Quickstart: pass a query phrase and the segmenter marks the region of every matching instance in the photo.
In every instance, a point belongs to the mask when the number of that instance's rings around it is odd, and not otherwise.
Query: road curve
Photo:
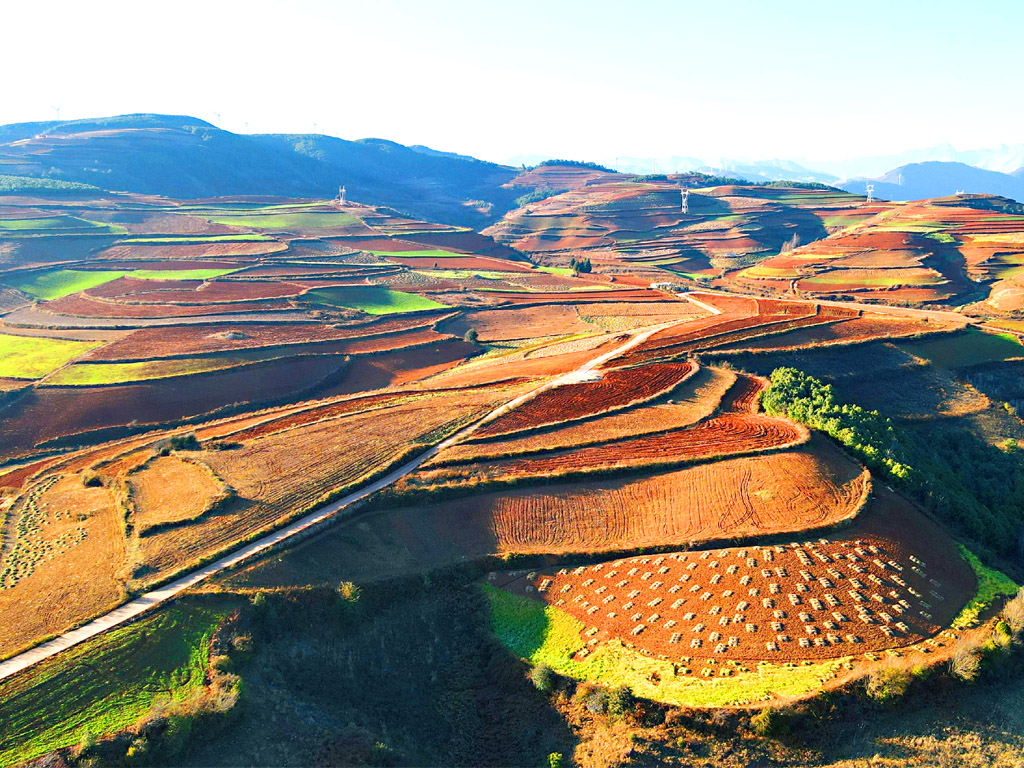
[[[406,463],[358,490],[316,510],[284,527],[254,541],[173,581],[133,599],[77,628],[69,631],[0,663],[0,680],[8,678],[44,660],[126,622],[170,600],[213,575],[233,567],[263,552],[316,526],[414,471],[422,464],[442,451],[473,434],[484,425],[549,389],[574,382],[612,359],[625,353],[658,331],[688,321],[684,319],[647,328],[634,335],[623,344],[590,360],[571,372],[559,376],[495,409],[483,417]]]

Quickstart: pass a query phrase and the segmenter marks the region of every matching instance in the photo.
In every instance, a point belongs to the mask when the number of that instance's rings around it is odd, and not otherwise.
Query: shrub
[[[1002,612],[1003,618],[1007,624],[1013,636],[1017,637],[1024,633],[1024,587],[1017,594],[1017,595],[1007,602]]]
[[[866,690],[867,695],[876,702],[886,705],[893,704],[905,695],[913,677],[907,670],[896,667],[883,667],[872,672],[867,681]]]
[[[949,663],[951,673],[959,679],[970,682],[975,680],[980,672],[982,655],[980,647],[975,642],[965,639],[957,644]]]
[[[471,328],[465,333],[464,340],[469,343],[476,343],[478,339],[478,334],[475,328]]]
[[[597,688],[584,697],[584,704],[588,711],[594,714],[603,714],[608,710],[609,702],[609,695],[607,691],[601,688]]]
[[[788,733],[790,729],[788,718],[781,712],[771,707],[766,707],[752,717],[750,722],[752,730],[760,736],[780,736]]]
[[[548,757],[548,764],[549,768],[562,768],[565,764],[563,754],[558,752],[551,752]]]
[[[102,487],[102,480],[96,472],[91,470],[86,470],[81,475],[81,481],[83,486],[88,487]]]
[[[628,685],[623,685],[614,689],[609,693],[608,702],[608,713],[615,715],[620,715],[624,714],[633,708],[635,701],[632,691]]]
[[[173,450],[200,450],[201,446],[194,431],[183,435],[178,435],[171,437],[168,443],[168,447]]]
[[[552,691],[555,685],[555,675],[552,669],[546,663],[538,663],[531,671],[530,678],[536,688],[541,691],[546,693]]]

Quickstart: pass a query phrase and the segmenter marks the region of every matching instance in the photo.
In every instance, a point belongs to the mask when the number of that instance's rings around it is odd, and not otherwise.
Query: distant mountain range
[[[512,168],[423,147],[409,147],[382,139],[345,140],[321,135],[237,135],[192,117],[143,114],[88,120],[0,125],[0,174],[51,178],[90,184],[106,190],[159,194],[183,199],[239,195],[333,197],[344,184],[351,199],[361,202],[387,205],[417,217],[476,227],[482,226],[508,211],[522,191],[502,187],[519,172]]]
[[[931,161],[906,165],[892,170],[876,179],[854,179],[838,184],[840,188],[859,194],[864,194],[868,183],[873,185],[875,197],[895,201],[915,200],[952,195],[958,192],[992,194],[1024,202],[1024,168],[1010,174],[983,169],[962,163]]]

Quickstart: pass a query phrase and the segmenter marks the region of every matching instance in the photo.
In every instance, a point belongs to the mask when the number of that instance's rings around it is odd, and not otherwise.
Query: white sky
[[[134,112],[188,113],[240,132],[308,132],[314,130],[350,139],[373,136],[500,160],[527,152],[559,157],[669,156],[832,159],[892,152],[949,141],[961,149],[1024,141],[1024,100],[1019,78],[1024,66],[1024,2],[921,0],[670,2],[580,2],[576,0],[327,2],[323,0],[220,2],[71,2],[5,3],[0,10],[1,123],[53,119],[57,105],[66,119]]]

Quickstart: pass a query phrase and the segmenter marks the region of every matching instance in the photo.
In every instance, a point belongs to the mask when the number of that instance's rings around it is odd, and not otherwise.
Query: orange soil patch
[[[209,465],[237,494],[237,498],[213,516],[148,536],[140,542],[143,560],[159,572],[169,571],[222,548],[317,503],[326,495],[362,481],[407,455],[412,448],[426,446],[517,394],[518,388],[495,387],[478,390],[434,393],[431,397],[317,421],[305,425],[244,440],[241,448],[190,454]]]
[[[815,439],[807,447],[782,453],[724,460],[638,478],[597,480],[500,493],[492,493],[388,512],[409,548],[431,549],[438,541],[465,554],[493,552],[551,553],[616,551],[625,548],[691,545],[703,541],[791,532],[827,526],[856,514],[869,487],[868,475],[827,442]]]
[[[639,369],[616,369],[605,371],[599,380],[561,386],[548,390],[482,428],[476,435],[481,438],[492,437],[592,415],[620,408],[656,397],[676,386],[696,369],[692,363],[653,364]]]
[[[484,361],[472,361],[468,364],[443,373],[431,380],[432,384],[447,387],[459,387],[480,386],[495,382],[519,378],[551,377],[572,371],[595,357],[622,344],[623,338],[613,337],[596,347],[587,347],[562,354],[550,355],[537,355],[526,358],[507,359],[502,357]]]
[[[825,659],[912,645],[932,636],[951,621],[971,593],[974,580],[969,568],[943,533],[903,501],[889,500],[887,512],[896,519],[874,525],[881,512],[870,514],[851,531],[813,541],[783,545],[739,547],[636,557],[524,577],[509,585],[510,590],[532,594],[580,619],[588,628],[584,637],[601,642],[618,637],[642,650],[689,664],[694,658],[743,661]]]
[[[532,307],[498,309],[469,312],[445,324],[443,329],[461,337],[471,328],[476,330],[480,341],[487,342],[540,338],[567,334],[593,332],[592,326],[580,320],[576,308],[571,306],[544,305]]]
[[[198,465],[175,456],[156,457],[140,470],[129,475],[128,481],[132,489],[134,510],[133,521],[141,534],[154,525],[182,522],[200,516],[223,496],[223,490],[209,471]]]
[[[77,474],[34,482],[10,513],[19,519],[27,516],[26,535],[16,537],[18,543],[6,542],[3,549],[4,589],[0,589],[0,654],[6,655],[42,637],[64,631],[83,620],[113,607],[123,598],[124,592],[115,575],[124,567],[125,549],[120,513],[109,490],[105,488],[85,488]],[[16,560],[22,564],[14,577],[9,570]],[[8,527],[15,525],[14,519],[8,517]]]

